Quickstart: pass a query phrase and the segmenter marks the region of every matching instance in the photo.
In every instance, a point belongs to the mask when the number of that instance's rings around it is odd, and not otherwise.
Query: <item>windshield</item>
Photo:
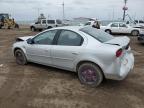
[[[85,27],[79,30],[93,37],[99,41],[103,43],[108,41],[114,38],[113,36],[101,30],[91,27]]]

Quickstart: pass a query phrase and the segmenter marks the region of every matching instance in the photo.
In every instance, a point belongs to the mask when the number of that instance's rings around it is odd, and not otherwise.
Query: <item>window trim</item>
[[[52,41],[52,44],[49,45],[53,45],[54,45],[55,37],[57,36],[58,32],[58,30],[56,28],[55,30],[51,30],[43,32],[38,34],[33,38],[32,39],[34,42],[34,39],[47,32],[54,31],[56,31],[56,35],[55,33],[54,37]],[[33,43],[36,45],[47,45],[49,44],[41,44]]]
[[[120,27],[119,26],[119,24],[117,23],[113,23],[109,26],[112,27],[113,24],[117,24],[117,27],[116,28]]]
[[[58,40],[63,30],[64,31],[69,31],[74,33],[81,37],[81,40],[80,45],[77,46],[82,46],[84,41],[84,38],[78,33],[74,31],[65,29],[60,29],[58,33],[57,34],[56,38],[55,39],[54,45],[55,45],[59,46],[58,45]],[[59,45],[60,46],[71,46],[69,45]]]
[[[128,26],[124,23],[119,23],[119,28],[120,27],[123,27],[121,26],[120,26],[121,24],[126,26],[122,28],[127,28]]]

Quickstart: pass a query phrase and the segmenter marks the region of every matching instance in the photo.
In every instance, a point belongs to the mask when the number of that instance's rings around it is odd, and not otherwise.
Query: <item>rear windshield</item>
[[[98,29],[91,27],[85,27],[79,30],[93,37],[99,41],[103,43],[108,41],[114,38],[113,36],[99,29]]]

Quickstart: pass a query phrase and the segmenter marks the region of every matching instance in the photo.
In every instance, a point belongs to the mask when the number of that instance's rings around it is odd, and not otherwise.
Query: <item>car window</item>
[[[138,20],[135,20],[135,23],[138,23]]]
[[[118,27],[118,23],[113,23],[112,22],[111,27]]]
[[[127,25],[125,24],[121,23],[120,22],[119,27],[125,27],[126,29]]]
[[[50,24],[55,24],[55,20],[47,20],[47,23]]]
[[[42,20],[42,24],[46,24],[46,20]]]
[[[57,30],[50,30],[52,31],[48,31],[41,34],[34,38],[34,43],[37,44],[47,45],[51,45],[53,41],[54,37],[56,34]]]
[[[144,21],[140,20],[139,23],[144,23]]]
[[[87,23],[84,24],[86,25],[91,25],[91,22],[87,22]]]
[[[57,45],[71,46],[80,46],[82,44],[83,38],[81,36],[74,32],[66,30],[63,30],[60,35],[58,40]]]
[[[62,24],[62,21],[60,20],[56,20],[57,24]]]
[[[113,36],[107,33],[102,30],[93,28],[94,27],[85,27],[79,30],[93,37],[99,41],[103,43],[108,41],[114,38]]]
[[[131,22],[127,21],[126,24],[129,24]]]

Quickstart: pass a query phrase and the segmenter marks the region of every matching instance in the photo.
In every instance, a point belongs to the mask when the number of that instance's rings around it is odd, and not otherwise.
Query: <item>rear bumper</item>
[[[115,70],[114,72],[113,70],[113,72],[109,74],[105,74],[105,77],[108,79],[118,80],[122,80],[126,78],[127,75],[131,72],[132,72],[132,71],[134,67],[134,57],[132,53],[131,54],[127,54],[129,55],[125,58],[126,59],[121,61],[121,66],[120,64],[118,69],[118,64],[116,69],[112,69]]]

